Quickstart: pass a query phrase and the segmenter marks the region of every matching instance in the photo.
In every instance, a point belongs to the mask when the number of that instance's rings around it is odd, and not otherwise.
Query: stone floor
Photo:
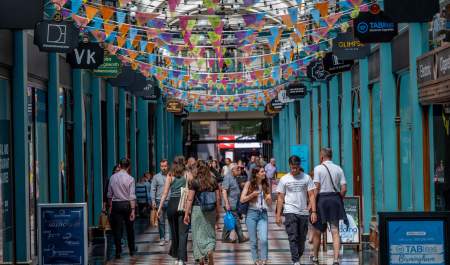
[[[90,246],[90,259],[89,264],[96,264],[94,265],[107,264],[113,265],[126,264],[135,265],[142,264],[171,264],[171,258],[166,254],[170,245],[163,246],[159,246],[157,229],[149,227],[146,219],[140,219],[136,221],[136,243],[138,251],[134,257],[130,257],[127,252],[123,253],[122,258],[118,260],[114,260],[114,249],[111,236],[108,233],[105,240],[100,240]],[[278,265],[287,265],[291,264],[287,235],[283,227],[279,227],[275,224],[273,213],[269,214],[269,264]],[[236,244],[223,243],[218,239],[215,254],[215,264],[220,265],[252,265],[249,243]],[[378,265],[378,257],[376,252],[371,250],[357,251],[353,248],[349,247],[344,247],[343,254],[342,265],[354,265],[359,264]],[[322,251],[320,255],[321,264],[332,264],[332,252],[330,246],[328,251]],[[311,264],[309,257],[311,254],[311,246],[307,243],[307,251],[302,258],[302,264]],[[191,240],[188,244],[188,265],[194,264],[192,261]],[[221,238],[221,231],[217,231],[217,238]],[[124,245],[124,250],[128,249]],[[244,231],[246,232],[244,224]]]

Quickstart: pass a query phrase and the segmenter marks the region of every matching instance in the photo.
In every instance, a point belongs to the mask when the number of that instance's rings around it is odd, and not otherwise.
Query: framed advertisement
[[[38,251],[39,264],[44,265],[61,265],[65,264],[82,265],[88,264],[88,254],[87,215],[87,203],[57,203],[53,204],[38,204],[38,239],[39,253]]]
[[[379,212],[379,219],[380,241],[380,250],[379,259],[382,264],[395,265],[425,264],[436,265],[442,265],[450,263],[450,252],[449,248],[450,240],[450,212]]]
[[[352,196],[350,197],[346,197],[342,200],[344,200],[344,207],[349,221],[349,225],[347,227],[341,219],[339,227],[339,232],[341,239],[341,244],[358,245],[361,243],[361,233],[360,229],[361,223],[361,217],[360,196]],[[327,244],[333,244],[332,240],[331,229],[329,224],[326,232]]]

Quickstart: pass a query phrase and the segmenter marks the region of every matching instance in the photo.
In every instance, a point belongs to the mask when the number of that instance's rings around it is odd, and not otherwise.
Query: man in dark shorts
[[[321,233],[326,232],[327,224],[330,224],[333,242],[334,260],[332,265],[339,265],[339,255],[340,245],[339,224],[340,220],[344,220],[344,223],[348,224],[342,198],[345,197],[347,189],[346,180],[342,168],[332,162],[332,150],[329,148],[322,148],[320,154],[321,164],[314,168],[314,182],[316,186],[317,198],[317,202],[318,222],[312,225],[315,228],[313,237],[314,255],[313,260],[314,264],[318,264],[318,253],[320,245],[320,241]]]

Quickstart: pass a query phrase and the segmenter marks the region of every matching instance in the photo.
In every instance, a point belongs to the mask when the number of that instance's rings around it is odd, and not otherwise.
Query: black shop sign
[[[10,1],[4,0],[0,2],[0,28],[5,29],[33,29],[35,26],[42,18],[44,10],[44,0],[18,0]]]
[[[428,22],[432,20],[433,16],[439,12],[439,0],[384,0],[384,11],[392,18],[394,22],[401,23],[409,23]]]
[[[323,63],[325,71],[326,71],[330,74],[335,74],[351,70],[352,66],[353,66],[354,62],[353,60],[342,60],[338,59],[338,57],[332,53],[327,53],[323,59]]]
[[[369,12],[361,12],[358,17],[354,21],[354,31],[355,37],[359,39],[363,43],[373,43],[390,42],[398,33],[398,25],[391,18],[386,15],[381,11],[377,14],[373,14]]]
[[[142,75],[143,74],[137,73],[135,82],[129,87],[129,91],[132,93],[136,96],[143,98],[145,100],[157,100],[160,96],[160,88],[159,88],[157,79],[154,77],[147,78]]]
[[[362,59],[366,57],[370,54],[371,48],[370,50],[370,45],[363,43],[354,37],[353,31],[349,31],[345,33],[339,33],[335,39],[333,40],[332,53],[337,56],[341,60],[349,60]]]
[[[450,75],[450,49],[445,49],[443,50],[442,50],[436,54],[437,74],[437,78],[439,79],[447,76]]]
[[[104,51],[98,43],[87,43],[81,42],[73,51],[67,54],[67,61],[73,68],[84,69],[95,69],[99,67],[103,63],[104,59]]]
[[[270,103],[270,104],[274,111],[280,111],[284,108],[284,104],[279,100],[276,98],[274,98]]]
[[[286,89],[286,95],[291,99],[303,98],[306,94],[307,90],[306,84],[305,86],[303,83],[296,81],[289,84]]]
[[[424,83],[435,79],[435,57],[433,56],[429,56],[418,60],[417,63],[417,76],[418,84]]]
[[[324,81],[328,79],[330,75],[324,68],[323,62],[322,60],[318,60],[310,63],[307,67],[307,76],[313,80],[316,81]]]
[[[74,49],[78,47],[79,41],[79,29],[75,26],[73,22],[69,21],[53,21],[49,20],[47,21],[42,21],[36,24],[34,35],[34,43],[38,46],[40,51],[46,52],[69,53]]]

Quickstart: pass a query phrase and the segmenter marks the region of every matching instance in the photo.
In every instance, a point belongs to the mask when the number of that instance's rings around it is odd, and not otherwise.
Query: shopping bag
[[[184,212],[185,207],[186,205],[188,193],[188,182],[186,177],[186,183],[185,187],[182,187],[180,191],[180,200],[178,206],[178,212]]]
[[[109,224],[109,219],[105,211],[102,211],[99,218],[99,228],[103,229],[104,230],[111,230],[110,223]]]
[[[235,229],[236,223],[236,221],[234,215],[229,211],[228,210],[224,216],[224,225],[226,229],[226,230],[230,231]]]
[[[150,223],[152,227],[157,227],[158,225],[158,220],[157,211],[155,210],[151,210],[150,219]]]

